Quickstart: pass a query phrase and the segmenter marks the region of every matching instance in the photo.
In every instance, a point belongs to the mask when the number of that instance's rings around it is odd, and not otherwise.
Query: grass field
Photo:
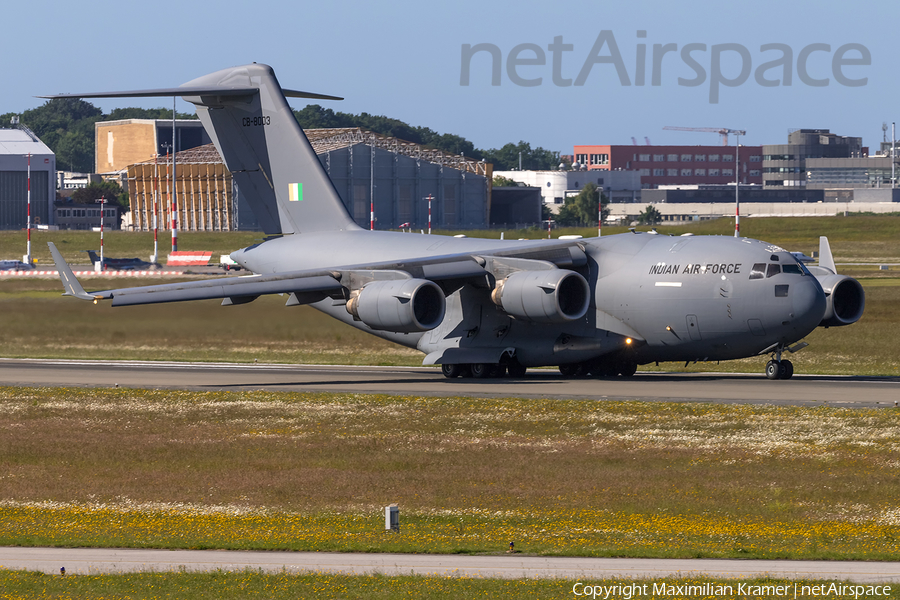
[[[596,587],[600,586],[596,598],[674,600],[686,598],[701,600],[735,597],[781,600],[793,594],[795,583],[800,598],[810,597],[813,586],[821,586],[813,596],[818,599],[833,600],[844,598],[898,598],[900,586],[892,585],[890,594],[882,595],[884,588],[879,586],[878,595],[869,594],[855,586],[848,592],[831,594],[827,591],[833,582],[766,579],[706,580],[695,578],[670,578],[654,580],[584,580],[577,588],[575,580],[504,580],[463,577],[306,575],[264,574],[249,571],[196,574],[176,573],[161,574],[101,575],[63,577],[0,570],[0,590],[18,599],[73,598],[127,598],[135,600],[165,598],[188,598],[224,600],[251,598],[292,598],[389,600],[415,598],[425,599],[468,598],[540,598],[545,600],[580,598],[589,589],[589,599]],[[691,585],[708,593],[679,593],[678,590],[691,591]]]
[[[266,393],[198,393],[175,390],[0,389],[0,484],[0,544],[453,553],[502,553],[512,540],[523,553],[592,556],[788,558],[897,560],[900,556],[900,422],[894,409],[853,409],[628,402],[396,397],[357,395]],[[382,507],[397,501],[401,509],[401,534],[384,534]]]

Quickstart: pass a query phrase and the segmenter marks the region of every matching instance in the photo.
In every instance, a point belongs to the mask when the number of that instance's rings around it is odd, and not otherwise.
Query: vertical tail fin
[[[89,256],[91,263],[96,263],[100,261],[100,259],[96,252],[92,250],[89,250],[85,252],[87,252]]]
[[[286,101],[286,96],[325,99],[341,98],[282,89],[269,65],[252,64],[219,71],[199,78],[176,88],[39,96],[43,98],[95,98],[179,96],[196,105],[198,115],[266,234],[285,234],[306,231],[329,231],[359,228],[351,218]]]
[[[282,90],[271,67],[259,63],[224,70],[201,77],[183,85],[186,100],[196,105],[197,113],[232,174],[244,198],[248,200],[263,230],[268,234],[357,229],[304,133],[298,124],[286,100],[286,94],[295,97],[329,97]],[[243,96],[230,93],[217,94],[216,89],[251,91]],[[202,90],[200,95],[190,95],[193,90]]]

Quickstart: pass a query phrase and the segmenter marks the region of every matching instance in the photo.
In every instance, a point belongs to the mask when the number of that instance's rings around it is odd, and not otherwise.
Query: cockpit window
[[[768,264],[767,267],[766,277],[768,278],[781,273],[781,264]]]
[[[800,269],[801,275],[806,276],[812,276],[812,275],[806,266],[806,264],[802,261],[795,257],[797,265]]]
[[[801,268],[800,264],[785,264],[782,268],[783,272],[787,274],[792,274],[803,275],[803,272]]]
[[[761,279],[765,278],[766,267],[765,263],[757,263],[752,266],[750,273],[749,279]]]

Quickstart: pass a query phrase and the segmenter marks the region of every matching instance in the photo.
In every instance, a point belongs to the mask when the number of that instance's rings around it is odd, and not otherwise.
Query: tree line
[[[475,148],[472,142],[460,136],[446,133],[441,134],[427,127],[413,126],[396,119],[364,113],[354,114],[333,111],[314,104],[293,112],[302,129],[315,128],[358,127],[382,135],[390,136],[447,152],[492,163],[495,170],[513,170],[518,168],[520,152],[523,169],[554,169],[560,164],[560,153],[539,147],[533,148],[528,142],[508,143],[501,147],[484,150]],[[58,169],[79,172],[92,172],[94,167],[94,124],[99,121],[127,119],[172,119],[172,109],[118,108],[105,115],[97,106],[80,99],[51,99],[41,106],[21,113],[7,113],[0,115],[0,127],[8,127],[13,117],[18,116],[20,124],[27,126],[55,153]],[[192,113],[176,113],[178,119],[193,119],[197,116]]]
[[[28,127],[55,153],[58,169],[79,172],[94,172],[94,124],[99,121],[106,121],[126,119],[172,119],[172,110],[161,109],[121,108],[112,110],[109,114],[105,114],[97,107],[90,103],[80,99],[52,99],[39,107],[25,111],[19,115],[15,113],[0,114],[0,127],[9,127],[13,117],[18,116],[20,124]],[[197,118],[192,114],[177,113],[177,119]]]

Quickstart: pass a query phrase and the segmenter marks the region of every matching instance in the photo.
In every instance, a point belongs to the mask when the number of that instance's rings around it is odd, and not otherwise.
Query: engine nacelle
[[[860,319],[863,313],[865,304],[865,296],[863,288],[857,280],[843,275],[834,274],[825,276],[817,277],[826,294],[826,311],[819,326],[842,326],[854,323]]]
[[[511,316],[539,323],[562,323],[581,319],[586,314],[591,297],[589,285],[583,276],[574,271],[558,269],[535,271],[518,271],[497,282],[491,296],[493,301]]]
[[[444,317],[446,304],[444,293],[438,285],[433,282],[422,279],[377,280],[366,284],[358,292],[354,292],[346,306],[348,312],[372,329],[404,333],[421,332],[433,329],[441,323]]]

